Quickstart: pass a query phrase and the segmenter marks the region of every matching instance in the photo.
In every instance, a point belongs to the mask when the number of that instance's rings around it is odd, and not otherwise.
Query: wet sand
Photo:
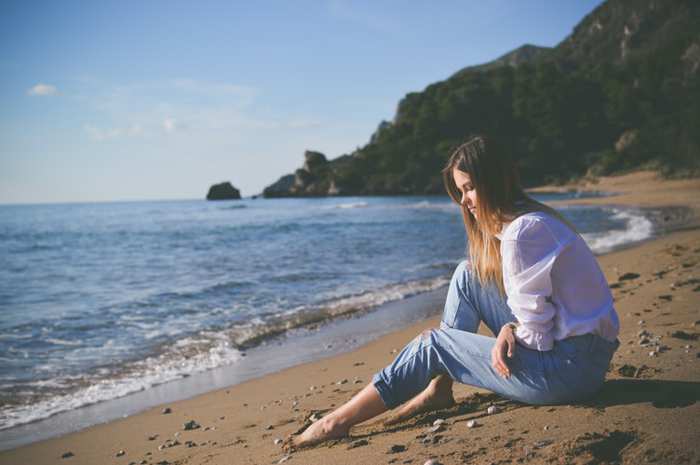
[[[700,463],[700,451],[695,450],[700,434],[700,197],[700,180],[659,181],[653,173],[644,172],[600,180],[597,184],[545,187],[540,190],[587,189],[619,193],[615,196],[581,199],[574,203],[625,205],[656,209],[664,235],[636,246],[598,258],[612,288],[621,322],[620,346],[603,389],[590,403],[536,408],[513,402],[467,386],[455,385],[455,407],[424,415],[391,427],[382,426],[382,417],[354,428],[349,438],[286,454],[275,441],[301,429],[313,415],[320,415],[350,398],[409,341],[423,329],[438,325],[438,318],[430,318],[380,338],[354,351],[298,366],[227,388],[154,408],[133,416],[0,453],[1,464],[270,464],[274,463],[321,464],[422,464],[431,457],[443,464],[472,463]],[[435,419],[444,419],[442,430],[430,431]],[[195,420],[195,429],[185,429],[185,423]],[[486,410],[493,404],[498,411],[490,416]],[[468,420],[476,420],[477,426],[469,429]]]

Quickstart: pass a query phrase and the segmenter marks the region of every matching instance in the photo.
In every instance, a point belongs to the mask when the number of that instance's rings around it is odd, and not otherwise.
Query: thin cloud
[[[173,118],[167,118],[163,121],[162,126],[166,133],[173,133],[177,131],[178,127],[176,120]]]
[[[52,85],[48,84],[39,83],[27,90],[27,94],[30,96],[45,96],[56,95],[58,92],[56,87]]]
[[[241,99],[241,103],[251,103],[260,93],[259,89],[250,86],[228,83],[221,83],[195,80],[191,79],[176,79],[171,82],[177,90],[209,96],[228,97],[233,97]]]
[[[92,139],[99,141],[103,141],[115,139],[123,137],[134,137],[142,135],[144,133],[142,125],[134,124],[127,127],[121,128],[117,127],[111,128],[101,128],[91,125],[85,125],[84,129]]]

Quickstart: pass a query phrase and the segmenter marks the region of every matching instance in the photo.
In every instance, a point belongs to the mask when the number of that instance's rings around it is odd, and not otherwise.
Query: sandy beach
[[[313,418],[346,401],[422,329],[438,326],[438,317],[419,322],[374,341],[357,350],[299,366],[189,399],[156,407],[136,415],[0,453],[1,464],[242,464],[423,464],[431,458],[442,464],[488,463],[700,463],[700,452],[695,445],[700,437],[700,243],[700,180],[661,180],[653,172],[638,172],[569,186],[545,186],[536,190],[575,189],[616,193],[612,196],[580,199],[569,203],[620,205],[654,209],[660,235],[644,243],[598,257],[615,297],[615,305],[621,320],[620,347],[613,360],[605,387],[587,404],[544,407],[525,406],[467,386],[455,385],[455,407],[423,415],[389,428],[383,425],[384,416],[354,428],[349,438],[286,454],[278,441],[303,428]],[[437,419],[445,420],[439,428],[432,428]],[[496,413],[486,413],[490,405],[496,406]],[[476,427],[467,427],[468,420],[476,420]]]

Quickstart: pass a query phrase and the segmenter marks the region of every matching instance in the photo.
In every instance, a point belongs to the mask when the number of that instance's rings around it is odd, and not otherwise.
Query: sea
[[[19,426],[92,405],[106,402],[212,370],[235,370],[250,350],[268,344],[267,359],[273,359],[285,349],[270,343],[302,329],[322,334],[327,324],[369,313],[386,304],[446,287],[454,267],[465,255],[467,243],[459,209],[445,197],[433,196],[284,199],[251,199],[211,202],[202,200],[16,205],[0,205],[0,435]],[[620,207],[568,205],[557,202],[557,208],[574,224],[595,253],[604,253],[653,236],[655,226],[641,210]],[[534,196],[545,202],[568,200],[578,194],[543,194]],[[400,320],[401,305],[395,305],[394,317]]]

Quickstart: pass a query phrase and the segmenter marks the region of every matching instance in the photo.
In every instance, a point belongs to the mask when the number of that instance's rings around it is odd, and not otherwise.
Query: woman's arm
[[[553,331],[556,308],[552,300],[552,285],[551,272],[556,259],[568,244],[569,239],[564,244],[558,240],[544,221],[537,218],[529,218],[522,221],[517,228],[508,228],[512,232],[502,239],[501,248],[504,283],[508,305],[518,321],[515,337],[519,343],[529,348],[541,351],[551,350],[553,346]]]

